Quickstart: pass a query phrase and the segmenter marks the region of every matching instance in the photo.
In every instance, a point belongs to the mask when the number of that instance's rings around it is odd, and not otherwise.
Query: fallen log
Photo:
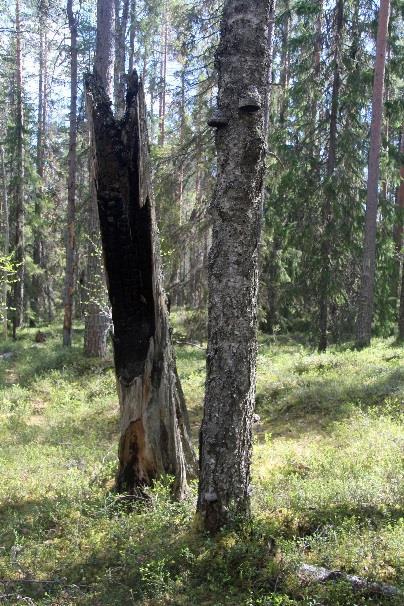
[[[336,581],[341,580],[349,583],[354,590],[363,591],[376,595],[382,595],[388,597],[394,597],[403,595],[403,593],[398,587],[383,583],[369,581],[356,575],[350,575],[338,570],[331,570],[321,567],[308,564],[303,564],[298,569],[297,573],[301,581],[307,585],[315,583],[324,583],[330,581]]]

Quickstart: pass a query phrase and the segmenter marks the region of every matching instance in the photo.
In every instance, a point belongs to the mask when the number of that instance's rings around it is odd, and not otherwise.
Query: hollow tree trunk
[[[378,187],[380,164],[381,131],[382,127],[385,62],[390,9],[390,0],[381,0],[378,21],[373,89],[372,113],[368,173],[367,190],[367,197],[363,254],[361,288],[359,302],[356,342],[358,347],[365,347],[370,345],[372,324],[376,258],[376,240],[378,197]]]
[[[68,159],[68,194],[67,217],[66,256],[64,305],[63,346],[71,347],[72,337],[73,301],[75,288],[76,232],[76,182],[77,160],[77,69],[77,57],[78,53],[77,44],[77,22],[73,12],[72,4],[72,0],[67,0],[67,10],[71,42],[70,43],[70,75],[71,79],[70,88],[69,144]]]
[[[337,163],[337,129],[339,105],[339,95],[341,83],[341,56],[342,35],[344,20],[344,0],[337,0],[335,14],[334,61],[333,82],[332,86],[327,157],[326,176],[327,181],[324,190],[324,199],[321,211],[322,227],[322,232],[320,250],[321,265],[319,283],[319,335],[318,352],[326,351],[328,343],[328,327],[329,295],[331,276],[331,258],[333,243],[333,235],[332,231],[334,210],[333,206],[335,197],[333,179]]]
[[[194,471],[194,455],[190,440],[188,419],[183,395],[177,373],[174,351],[171,343],[165,295],[162,288],[161,266],[153,197],[151,188],[143,88],[134,71],[129,80],[126,115],[123,120],[114,120],[109,99],[97,76],[88,76],[86,80],[89,118],[92,124],[96,161],[96,185],[105,267],[114,328],[113,344],[120,408],[121,428],[117,490],[134,494],[166,472],[175,476],[175,494],[179,498],[185,494],[188,476]]]
[[[15,232],[14,257],[16,264],[16,275],[13,292],[13,302],[14,306],[13,315],[13,338],[16,339],[16,330],[23,323],[24,303],[25,256],[25,238],[24,234],[25,228],[24,183],[24,145],[23,141],[24,131],[23,106],[22,95],[22,69],[21,36],[20,7],[19,0],[16,0],[15,15],[16,37],[16,159],[15,164],[16,168],[15,191]]]
[[[269,1],[255,0],[227,0],[224,5],[220,43],[216,53],[216,64],[218,71],[218,107],[224,119],[216,134],[216,142],[218,171],[216,187],[210,209],[213,222],[212,244],[209,256],[208,276],[209,288],[207,372],[203,422],[200,437],[200,471],[198,509],[204,528],[214,533],[235,516],[248,514],[250,497],[250,464],[252,444],[252,420],[255,400],[257,303],[258,285],[258,255],[262,215],[261,208],[265,150],[264,115],[264,104],[267,81]]]

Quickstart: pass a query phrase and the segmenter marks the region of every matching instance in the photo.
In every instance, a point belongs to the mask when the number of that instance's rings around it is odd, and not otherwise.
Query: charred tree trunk
[[[210,210],[213,221],[213,229],[208,271],[209,294],[207,371],[204,415],[200,438],[200,467],[198,511],[205,529],[215,532],[235,516],[248,514],[250,498],[250,464],[252,444],[252,420],[255,400],[257,303],[258,285],[258,256],[262,215],[261,208],[265,150],[264,116],[265,94],[267,83],[269,1],[255,0],[226,0],[221,25],[221,40],[215,57],[219,76],[218,93],[218,107],[222,117],[218,125],[216,136],[218,171],[216,187]]]
[[[71,42],[70,45],[70,74],[71,78],[70,91],[69,143],[68,162],[68,196],[67,219],[66,256],[65,288],[64,303],[63,346],[71,347],[72,337],[73,299],[75,289],[76,231],[76,182],[77,160],[77,69],[77,59],[78,52],[77,45],[77,21],[74,15],[72,5],[74,0],[67,0],[67,10]]]
[[[176,370],[175,357],[171,341],[165,297],[162,287],[160,256],[153,198],[150,181],[146,119],[142,84],[138,83],[137,75],[134,71],[129,80],[126,115],[123,120],[114,120],[111,105],[98,76],[88,76],[86,80],[89,118],[92,124],[96,164],[96,187],[105,265],[114,329],[113,344],[121,417],[121,435],[119,449],[119,468],[117,476],[117,490],[135,495],[145,486],[163,474],[169,473],[175,475],[175,494],[179,499],[185,494],[188,476],[194,471],[194,454],[191,443],[185,402]]]
[[[379,14],[376,47],[376,55],[374,73],[372,111],[367,190],[367,196],[362,271],[361,289],[359,301],[356,344],[359,348],[370,345],[372,324],[376,257],[376,241],[379,173],[380,169],[380,156],[382,123],[385,63],[390,6],[390,0],[381,0]]]
[[[333,179],[337,161],[336,155],[337,151],[337,134],[339,103],[339,95],[341,83],[341,56],[342,35],[344,19],[344,0],[338,0],[336,6],[334,48],[334,67],[329,124],[329,137],[327,157],[326,178],[324,193],[324,200],[321,212],[322,225],[321,255],[321,265],[319,283],[319,337],[318,352],[326,351],[328,343],[328,321],[329,295],[331,275],[331,268],[333,209],[335,190]]]
[[[6,174],[4,158],[4,150],[2,146],[0,146],[0,159],[1,181],[1,191],[2,195],[1,200],[1,220],[3,231],[3,253],[6,259],[9,254],[10,235],[9,220],[8,198]],[[8,307],[7,303],[8,293],[8,281],[6,273],[2,278],[2,305],[3,335],[5,339],[7,339],[8,333]]]
[[[23,141],[24,135],[23,103],[22,98],[22,65],[21,42],[21,32],[20,9],[19,0],[16,0],[15,14],[16,34],[16,162],[15,209],[15,233],[14,256],[16,264],[16,277],[13,292],[13,302],[14,306],[13,315],[13,338],[16,339],[16,330],[23,323],[24,303],[25,256],[25,238],[24,234],[25,228],[24,182],[24,145]]]

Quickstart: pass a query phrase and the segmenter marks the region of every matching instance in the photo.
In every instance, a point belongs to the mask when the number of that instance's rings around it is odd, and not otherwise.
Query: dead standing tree
[[[167,473],[175,476],[175,496],[180,499],[186,491],[187,479],[194,472],[195,457],[191,443],[186,407],[176,368],[175,355],[171,342],[168,315],[162,283],[159,245],[149,167],[147,134],[143,88],[134,71],[129,80],[126,101],[126,113],[122,120],[115,119],[111,107],[111,103],[97,75],[88,75],[86,79],[88,113],[91,124],[95,149],[97,199],[107,282],[114,328],[113,344],[121,417],[121,428],[117,490],[136,495],[140,487],[149,484],[161,475]]]

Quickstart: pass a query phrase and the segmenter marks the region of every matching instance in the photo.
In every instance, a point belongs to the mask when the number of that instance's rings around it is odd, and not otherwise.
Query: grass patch
[[[262,419],[255,436],[253,471],[253,517],[250,523],[227,529],[215,540],[196,531],[194,515],[196,485],[186,502],[172,503],[169,497],[170,478],[163,479],[150,491],[151,503],[131,507],[111,491],[116,466],[118,409],[112,361],[101,362],[83,357],[79,343],[69,352],[61,347],[58,327],[49,327],[45,344],[34,344],[35,329],[25,329],[16,343],[0,342],[0,353],[12,352],[13,356],[0,360],[0,597],[0,604],[33,603],[38,606],[119,606],[135,604],[142,606],[341,606],[399,604],[401,600],[376,598],[352,591],[344,582],[304,587],[297,581],[296,568],[302,561],[361,575],[369,579],[399,585],[403,582],[402,453],[403,440],[401,409],[404,398],[404,352],[390,340],[376,340],[372,348],[359,352],[344,347],[319,355],[299,342],[261,338],[258,363],[257,409]],[[205,369],[204,349],[187,343],[177,346],[178,365],[191,416],[195,442],[201,418]],[[177,334],[183,330],[177,322]]]

